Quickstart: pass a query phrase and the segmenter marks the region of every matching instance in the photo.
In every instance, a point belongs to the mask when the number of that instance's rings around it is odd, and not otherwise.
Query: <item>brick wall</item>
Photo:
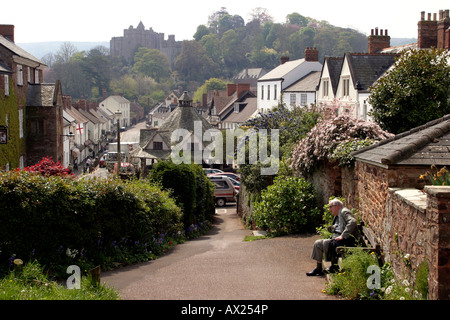
[[[427,260],[429,267],[429,299],[450,299],[450,187],[444,187],[424,186],[425,193],[421,192],[423,185],[418,179],[419,175],[424,173],[427,169],[423,167],[401,167],[383,168],[361,162],[357,162],[354,168],[343,168],[341,177],[342,193],[347,205],[358,209],[361,219],[374,233],[381,245],[387,261],[390,261],[394,269],[399,276],[408,277],[412,280],[421,262]],[[410,255],[410,265],[405,264],[404,257],[406,253]]]

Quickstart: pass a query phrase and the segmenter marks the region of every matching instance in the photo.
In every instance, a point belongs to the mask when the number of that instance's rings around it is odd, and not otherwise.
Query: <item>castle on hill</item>
[[[167,40],[164,39],[164,33],[157,33],[151,28],[146,30],[141,20],[138,26],[134,29],[132,25],[128,29],[124,29],[124,35],[120,37],[112,37],[110,41],[110,55],[113,56],[125,58],[128,62],[132,62],[135,54],[140,47],[146,47],[150,49],[157,49],[164,53],[167,56],[171,66],[173,69],[175,58],[181,53],[182,43],[181,41],[175,41],[175,35],[169,35]]]

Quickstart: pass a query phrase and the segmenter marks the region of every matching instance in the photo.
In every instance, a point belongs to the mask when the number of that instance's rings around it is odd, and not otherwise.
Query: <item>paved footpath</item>
[[[326,277],[307,277],[306,272],[314,268],[315,264],[310,258],[311,250],[317,235],[301,235],[259,240],[249,242],[243,241],[246,235],[251,235],[252,231],[244,228],[234,206],[229,206],[224,209],[216,209],[214,228],[205,236],[178,245],[157,260],[102,273],[101,281],[117,289],[123,300],[284,300],[335,300],[322,292],[326,285]]]

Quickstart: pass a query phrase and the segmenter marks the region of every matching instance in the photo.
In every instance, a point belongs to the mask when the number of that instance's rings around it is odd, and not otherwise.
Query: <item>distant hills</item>
[[[40,60],[44,56],[49,53],[55,53],[59,50],[61,46],[65,41],[55,41],[53,42],[47,42],[25,43],[17,43],[17,45],[31,54]],[[66,41],[72,44],[80,51],[87,51],[98,46],[106,46],[109,50],[109,41],[105,42],[78,42]]]
[[[17,43],[17,45],[25,50],[40,60],[44,56],[49,53],[55,54],[60,48],[64,41],[55,41],[53,42],[47,42],[25,43]],[[67,41],[74,45],[79,51],[88,51],[98,46],[103,46],[109,49],[109,41],[105,42],[73,42]],[[391,38],[391,46],[397,46],[404,45],[417,42],[417,39],[413,38]]]

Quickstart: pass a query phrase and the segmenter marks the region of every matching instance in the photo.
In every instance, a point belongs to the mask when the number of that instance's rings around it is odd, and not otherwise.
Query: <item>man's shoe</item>
[[[340,272],[339,271],[340,269],[338,265],[331,265],[330,267],[325,270],[325,273],[329,274],[334,273]]]
[[[320,276],[324,275],[324,273],[322,269],[316,268],[311,271],[312,272],[307,272],[306,275],[309,276]]]

